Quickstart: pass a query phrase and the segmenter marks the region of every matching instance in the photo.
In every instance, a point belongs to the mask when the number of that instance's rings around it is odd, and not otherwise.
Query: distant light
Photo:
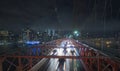
[[[31,45],[39,44],[41,42],[37,41],[28,41],[24,43]]]
[[[111,41],[106,41],[107,46],[108,45],[111,44]]]
[[[76,30],[72,33],[76,36],[79,36],[80,33]]]
[[[74,34],[78,34],[78,33],[77,29],[75,32],[74,30]]]
[[[76,34],[76,36],[79,36],[79,34]]]

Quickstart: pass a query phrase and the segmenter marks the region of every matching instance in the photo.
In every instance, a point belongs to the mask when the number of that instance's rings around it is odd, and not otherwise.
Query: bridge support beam
[[[32,68],[32,59],[31,57],[29,61],[30,63],[30,68]]]
[[[21,66],[17,66],[16,71],[22,71],[22,67]]]
[[[101,71],[101,61],[99,57],[98,60],[98,71]]]
[[[22,69],[21,58],[19,56],[18,61],[18,65],[16,69],[18,71],[22,71]]]
[[[0,71],[3,71],[3,67],[2,66],[3,61],[4,60],[0,59]]]
[[[113,67],[113,71],[118,71],[118,68],[116,64],[114,63]]]

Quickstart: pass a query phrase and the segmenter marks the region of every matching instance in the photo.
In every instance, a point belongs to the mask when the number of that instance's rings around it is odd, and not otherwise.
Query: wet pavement
[[[41,66],[38,71],[85,71],[85,70],[80,60],[76,59],[65,59],[65,61],[59,61],[59,59],[57,58],[50,58],[52,59],[48,59],[48,62],[46,59],[46,63],[45,61],[44,65]],[[67,49],[67,53],[66,54],[64,53],[63,52],[64,49],[56,49],[57,51],[58,52],[54,54],[58,56],[77,56],[76,52],[77,54],[76,50],[73,55],[72,54],[69,49],[68,51]],[[50,54],[54,55],[53,53]],[[42,64],[41,62],[40,64]],[[74,50],[75,50],[75,49],[74,48]]]

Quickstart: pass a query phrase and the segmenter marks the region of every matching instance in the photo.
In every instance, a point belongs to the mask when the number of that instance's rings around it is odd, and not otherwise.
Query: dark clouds
[[[120,9],[119,0],[106,0],[106,9],[105,6],[105,0],[96,0],[96,4],[95,5],[95,0],[4,0],[0,2],[0,29],[19,30],[28,26],[33,29],[36,30],[46,29],[49,28],[67,30],[72,30],[77,28],[78,29],[85,31],[103,31],[104,27],[104,17],[106,17],[105,19],[106,21],[105,26],[105,30],[110,31],[115,30],[113,31],[117,31],[120,30],[119,28],[120,24]],[[17,29],[14,29],[15,28]]]

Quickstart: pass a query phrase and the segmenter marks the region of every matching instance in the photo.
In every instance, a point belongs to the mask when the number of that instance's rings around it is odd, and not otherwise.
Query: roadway
[[[48,59],[44,58],[45,59],[41,59],[43,60],[41,61],[37,64],[36,65],[37,68],[33,67],[32,71],[34,70],[35,71],[85,71],[84,67],[82,66],[83,64],[82,65],[80,58],[79,60],[77,59],[63,59],[63,61],[59,61],[61,60],[57,58],[52,58]],[[68,48],[64,51],[66,52],[62,52],[65,50],[62,48],[57,48],[53,49],[53,50],[50,54],[50,55],[57,56],[79,56],[75,48]],[[72,50],[74,51],[73,55],[71,51]]]

